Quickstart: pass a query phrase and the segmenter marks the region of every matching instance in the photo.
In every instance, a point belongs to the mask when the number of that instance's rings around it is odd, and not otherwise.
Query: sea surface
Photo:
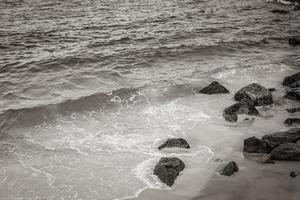
[[[292,7],[258,0],[69,0],[0,0],[0,200],[104,200],[145,199],[140,194],[150,189],[156,199],[192,199],[201,193],[201,187],[209,180],[208,173],[214,174],[215,170],[210,170],[221,160],[226,161],[226,156],[235,144],[242,144],[243,132],[257,135],[286,128],[283,124],[284,109],[293,104],[281,99],[285,92],[281,84],[284,77],[300,70],[300,47],[288,45],[288,37],[300,35],[300,12],[292,11]],[[253,82],[276,88],[274,107],[260,109],[265,117],[258,118],[253,122],[244,124],[241,120],[235,125],[226,123],[222,117],[222,110],[233,103],[233,94],[242,87]],[[177,156],[186,163],[186,169],[181,173],[172,189],[163,184],[152,173],[156,162],[163,156]],[[175,149],[160,151],[156,147],[169,137],[181,137],[187,139],[192,147],[188,150]],[[216,79],[230,90],[230,94],[216,95],[199,95],[198,90]],[[271,13],[271,9],[283,9],[291,11],[285,15]],[[283,113],[281,118],[275,113]],[[197,177],[202,174],[207,178]]]

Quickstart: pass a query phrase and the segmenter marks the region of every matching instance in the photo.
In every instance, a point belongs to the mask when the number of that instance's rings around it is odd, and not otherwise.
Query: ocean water
[[[283,99],[284,89],[281,84],[284,77],[298,71],[300,66],[300,47],[288,46],[287,37],[300,35],[300,13],[291,11],[292,7],[256,0],[105,0],[1,0],[0,8],[0,200],[97,200],[150,199],[192,199],[199,195],[222,160],[234,159],[243,160],[241,153],[243,139],[251,134],[259,136],[280,129],[286,129],[282,122],[287,115],[283,109],[297,104]],[[233,94],[242,87],[253,82],[278,89],[274,94],[275,103],[274,107],[260,108],[261,116],[250,122],[243,122],[244,115],[236,124],[227,124],[222,117],[222,110],[233,102]],[[186,168],[181,174],[172,188],[165,186],[152,173],[155,164],[162,156],[177,156],[186,163]],[[160,151],[156,148],[166,139],[172,137],[182,137],[188,140],[191,146],[189,150],[175,149]],[[230,94],[216,95],[202,95],[197,91],[216,79],[230,90]],[[286,9],[292,12],[285,15],[270,13],[271,9]],[[291,195],[298,195],[287,188]]]

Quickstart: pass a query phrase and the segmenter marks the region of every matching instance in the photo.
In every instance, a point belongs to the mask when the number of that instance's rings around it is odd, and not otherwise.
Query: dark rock
[[[281,160],[296,161],[300,161],[300,143],[284,143],[286,144],[282,144],[275,148],[273,150],[270,155],[270,158],[276,160]]]
[[[275,22],[282,22],[282,20],[280,19],[275,19],[271,21]]]
[[[175,147],[184,148],[188,148],[186,149],[190,148],[189,144],[188,143],[185,139],[181,138],[171,138],[173,139],[169,139],[163,143],[163,144],[158,147],[158,149],[169,148]]]
[[[271,159],[267,158],[269,159],[264,160],[263,163],[268,164],[275,164],[275,162]]]
[[[237,165],[234,161],[229,162],[223,169],[222,169],[220,173],[221,175],[230,176],[236,172],[240,171],[239,170],[238,166]]]
[[[224,109],[223,114],[223,116],[226,121],[235,122],[238,120],[238,114],[242,114],[257,115],[259,114],[258,110],[255,108],[254,103],[254,102],[248,99],[244,99]]]
[[[154,172],[154,173],[161,181],[169,186],[171,186],[174,184],[175,180],[179,174],[179,172],[183,170],[185,168],[185,164],[179,158],[173,157],[164,157],[162,158],[161,158],[155,167]]]
[[[290,76],[285,77],[282,84],[285,86],[293,88],[300,87],[300,72],[297,73]],[[300,40],[299,41],[300,43]]]
[[[223,86],[219,83],[215,81],[213,82],[207,86],[203,88],[203,89],[199,91],[199,93],[208,94],[216,94],[225,93],[229,93],[229,91]]]
[[[284,98],[294,101],[300,101],[300,89],[295,89],[293,90],[289,90],[284,97]]]
[[[298,176],[300,173],[300,172],[292,171],[290,173],[290,177],[294,178]]]
[[[277,90],[274,88],[268,88],[269,91],[272,92],[273,92]]]
[[[272,95],[270,91],[266,88],[256,83],[253,83],[241,89],[235,94],[234,98],[236,101],[240,101],[245,98],[252,100],[254,102],[255,106],[269,105],[273,103]]]
[[[289,45],[295,46],[296,45],[300,45],[300,38],[289,38]]]
[[[264,135],[262,138],[262,140],[266,141],[271,147],[275,147],[282,144],[287,143],[293,143],[297,142],[300,138],[300,128],[292,128],[287,131],[283,132],[279,132],[271,134]]]
[[[265,141],[259,139],[253,136],[253,137],[248,138],[244,140],[244,145],[243,152],[250,153],[260,153],[264,154],[265,153],[267,154],[271,152],[273,148]]]
[[[286,10],[281,10],[275,9],[271,11],[272,13],[281,14],[287,14],[290,12]]]
[[[286,112],[292,113],[299,112],[300,111],[300,107],[296,107],[296,108],[285,109],[288,111]]]
[[[288,118],[283,122],[288,125],[299,124],[300,122],[300,118]]]

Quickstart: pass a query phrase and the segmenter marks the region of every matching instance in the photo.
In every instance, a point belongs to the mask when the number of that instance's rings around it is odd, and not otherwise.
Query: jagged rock
[[[169,148],[175,147],[184,148],[188,148],[186,149],[190,148],[189,144],[188,143],[185,139],[181,138],[173,138],[169,139],[163,143],[163,144],[158,147],[158,149]]]
[[[236,172],[240,171],[239,170],[239,169],[237,165],[234,161],[230,161],[220,172],[221,175],[230,176]]]
[[[238,120],[238,114],[242,114],[257,115],[259,114],[258,110],[255,108],[254,103],[254,102],[248,99],[244,99],[224,109],[223,114],[223,116],[226,121],[235,122]]]
[[[271,11],[272,13],[281,14],[287,14],[290,12],[286,10],[281,10],[275,9]]]
[[[297,73],[290,76],[285,77],[282,84],[285,86],[293,88],[300,87],[300,72]],[[299,41],[300,43],[300,40]]]
[[[300,143],[284,143],[286,144],[282,144],[275,148],[273,150],[270,155],[270,158],[276,160],[283,160],[296,161],[300,161]]]
[[[243,152],[250,153],[258,153],[267,154],[271,152],[273,148],[265,141],[259,139],[254,136],[249,138],[248,138],[244,140],[244,145]]]
[[[300,138],[300,128],[292,128],[287,131],[283,132],[279,132],[271,134],[264,135],[261,139],[267,142],[269,146],[274,147],[275,147],[281,144],[288,143],[293,143],[297,142]]]
[[[284,122],[285,124],[290,125],[296,124],[300,124],[300,118],[287,118]]]
[[[294,178],[298,176],[299,174],[300,176],[300,172],[292,171],[290,173],[290,177]]]
[[[215,81],[213,82],[199,91],[199,93],[208,94],[216,94],[225,93],[229,93],[228,89],[227,89],[219,83]]]
[[[300,89],[292,89],[294,90],[289,90],[284,97],[284,98],[294,101],[299,101],[300,99]]]
[[[275,92],[277,90],[274,88],[269,88],[267,89],[271,92]]]
[[[285,109],[288,111],[286,112],[292,113],[299,112],[300,111],[300,107],[296,107],[296,108]]]
[[[295,46],[296,45],[300,45],[300,38],[289,38],[289,45]]]
[[[256,83],[253,83],[241,89],[235,94],[234,98],[236,101],[240,101],[245,98],[249,99],[253,101],[255,106],[269,105],[273,103],[273,100],[271,92],[266,88]]]
[[[171,186],[174,184],[175,180],[179,174],[179,172],[183,170],[185,167],[185,163],[184,165],[183,161],[178,158],[174,157],[164,157],[160,159],[156,166],[155,165],[154,173],[161,181],[169,186]]]

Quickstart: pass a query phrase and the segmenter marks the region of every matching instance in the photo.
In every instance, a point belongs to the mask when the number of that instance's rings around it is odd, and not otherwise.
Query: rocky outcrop
[[[253,136],[253,137],[248,138],[244,140],[244,145],[243,152],[248,153],[252,153],[267,154],[271,152],[273,148],[265,141],[259,139]]]
[[[300,161],[300,143],[284,143],[286,144],[282,144],[275,148],[273,150],[271,153],[270,158],[274,160],[281,160],[296,161]]]
[[[300,107],[296,107],[296,108],[285,109],[287,110],[287,112],[291,113],[295,113],[300,111]]]
[[[184,165],[183,161],[178,158],[174,157],[164,157],[162,158],[161,158],[155,167],[154,172],[154,173],[161,181],[169,186],[171,186],[174,184],[175,180],[181,171],[185,168],[185,163]]]
[[[170,139],[169,139],[159,146],[158,149],[169,148],[176,147],[189,149],[190,147],[190,146],[186,140],[182,138],[172,138]]]
[[[222,85],[219,83],[215,81],[213,82],[199,91],[199,93],[206,94],[214,94],[229,93],[228,89],[227,89]]]
[[[283,122],[286,124],[292,126],[290,125],[296,124],[300,124],[300,118],[288,118]]]
[[[269,105],[273,103],[273,100],[271,92],[266,88],[256,83],[253,83],[241,89],[235,94],[234,98],[236,101],[240,101],[245,98],[250,100],[253,101],[255,106]]]
[[[285,77],[283,83],[281,83],[285,86],[293,88],[300,87],[300,72],[297,73],[290,76]],[[300,43],[300,40],[299,41]]]
[[[274,147],[278,146],[285,143],[296,143],[300,138],[300,128],[292,128],[287,131],[283,132],[279,132],[271,134],[268,134],[262,137],[262,141],[263,140],[267,142],[269,146]]]
[[[289,38],[289,45],[294,46],[296,45],[300,45],[300,38]]]
[[[234,173],[239,171],[239,169],[237,165],[234,161],[232,161],[228,163],[220,172],[220,174],[226,176],[230,176],[234,174]]]
[[[250,100],[245,98],[246,99],[242,99],[241,101],[234,104],[224,109],[223,114],[223,116],[226,121],[235,122],[238,120],[238,114],[242,114],[257,115],[259,114],[258,110],[255,108],[254,103],[254,102]]]

